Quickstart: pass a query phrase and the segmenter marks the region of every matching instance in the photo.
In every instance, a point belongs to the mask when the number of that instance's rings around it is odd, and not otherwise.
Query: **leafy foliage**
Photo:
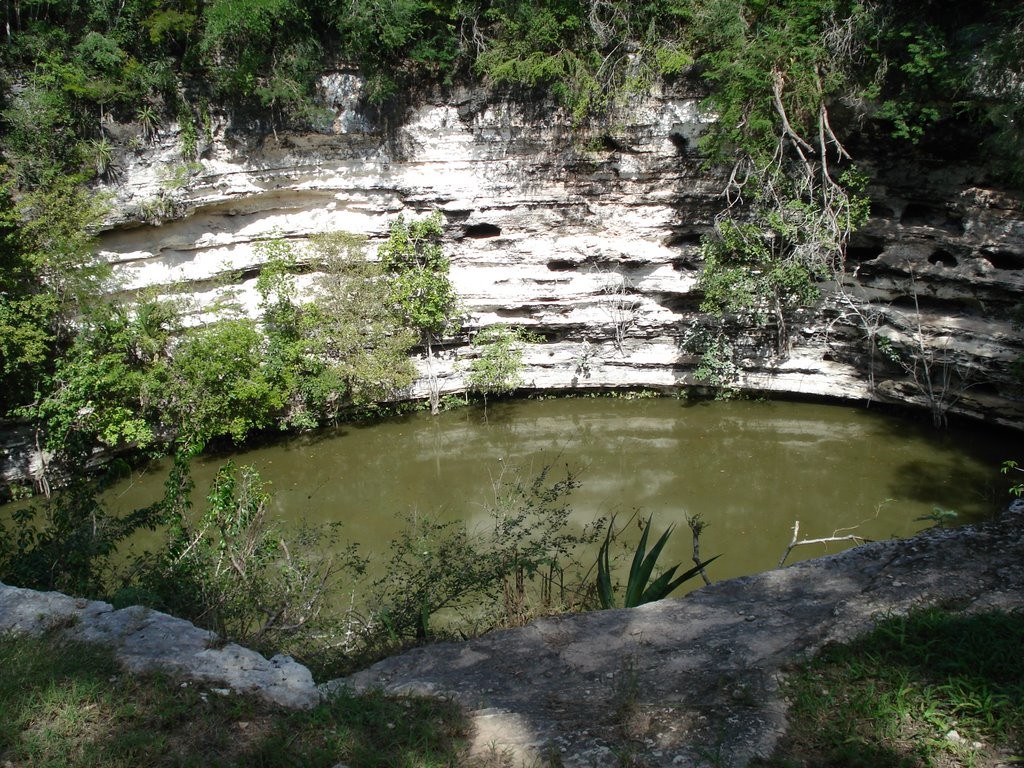
[[[498,324],[482,328],[473,338],[472,345],[475,355],[470,362],[466,381],[469,388],[484,395],[509,393],[523,385],[522,375],[524,348],[525,344],[536,340],[535,336],[518,327]]]
[[[1017,2],[1002,1],[970,5],[936,2],[923,14],[898,5],[884,6],[867,19],[870,25],[865,27],[864,95],[879,104],[877,118],[886,123],[892,136],[920,144],[934,144],[936,137],[961,134],[958,151],[973,154],[972,161],[988,167],[991,172],[1019,185],[1024,178],[1019,150],[1024,139],[1020,126],[1020,79],[1024,49],[1024,13]]]
[[[47,390],[56,359],[68,344],[73,333],[72,317],[104,290],[109,270],[92,252],[91,231],[98,221],[103,205],[67,179],[53,181],[52,186],[15,198],[13,183],[0,181],[0,408],[4,412],[31,403],[39,392]]]
[[[364,405],[390,397],[406,388],[413,381],[414,371],[408,354],[417,342],[419,329],[408,325],[405,318],[394,306],[392,288],[381,264],[368,259],[364,252],[365,240],[342,233],[318,236],[313,243],[313,260],[323,274],[318,284],[313,312],[313,341],[329,359],[335,362],[335,373],[345,385],[340,391],[346,394],[348,403]]]
[[[682,564],[671,566],[652,579],[659,558],[674,528],[670,527],[664,531],[648,552],[647,545],[652,520],[650,516],[643,526],[643,532],[634,552],[625,588],[622,607],[629,608],[666,598],[681,585],[700,573],[704,567],[715,560],[716,556],[702,562],[676,576],[676,572]],[[602,609],[616,608],[615,601],[610,552],[615,535],[614,518],[609,525],[599,553],[597,564],[597,594]]]
[[[471,532],[462,521],[443,522],[418,515],[411,516],[398,539],[392,542],[392,555],[386,567],[386,576],[374,583],[370,605],[379,606],[371,615],[364,632],[386,644],[429,637],[435,617],[442,612],[454,626],[485,628],[520,624],[537,613],[582,604],[587,600],[581,584],[571,582],[581,569],[576,548],[596,540],[604,520],[574,531],[569,519],[572,511],[567,499],[580,482],[569,469],[563,477],[554,477],[549,466],[530,479],[515,471],[496,486],[489,529]],[[494,610],[481,612],[481,606],[493,606]],[[453,614],[462,620],[452,623]]]
[[[1008,460],[1003,462],[1001,467],[1001,471],[1004,475],[1008,475],[1012,472],[1019,472],[1024,471],[1015,460]],[[1011,494],[1019,498],[1024,496],[1024,482],[1017,482],[1012,485],[1010,489]]]
[[[274,417],[284,406],[286,393],[264,361],[263,353],[265,341],[255,322],[247,319],[226,319],[190,332],[175,349],[173,366],[168,387],[168,400],[174,423],[182,430],[178,441],[187,446],[203,446],[214,436],[227,435],[240,442],[252,431],[270,426]]]
[[[426,218],[408,223],[400,215],[390,226],[388,239],[377,251],[383,269],[389,276],[390,300],[400,313],[408,326],[420,330],[427,339],[437,338],[457,329],[457,295],[449,276],[449,263],[440,243],[443,231],[440,211]]]
[[[112,516],[100,500],[101,493],[117,475],[115,465],[104,475],[88,479],[74,477],[72,483],[51,498],[19,509],[13,513],[9,528],[0,520],[0,582],[42,590],[57,590],[76,595],[105,595],[113,571],[118,546],[123,544],[141,528],[154,529],[160,519],[159,507],[145,507],[123,517]]]
[[[227,462],[219,470],[210,488],[204,512],[194,520],[190,512],[192,487],[186,456],[178,455],[161,509],[169,532],[167,547],[138,564],[138,582],[149,601],[235,640],[274,650],[287,647],[298,634],[312,642],[307,632],[321,622],[321,613],[343,565],[357,572],[363,566],[351,548],[338,556],[327,554],[331,544],[336,542],[336,526],[303,530],[286,538],[265,518],[270,495],[255,469]]]
[[[717,217],[715,233],[703,241],[705,264],[698,286],[706,293],[701,308],[720,317],[728,313],[743,324],[773,329],[776,355],[785,359],[789,352],[788,316],[797,308],[813,305],[818,295],[817,283],[843,270],[847,239],[868,217],[868,200],[862,195],[867,177],[857,171],[830,118],[830,109],[849,87],[858,61],[858,35],[867,12],[863,5],[821,0],[795,0],[766,6],[734,0],[708,4],[695,22],[705,46],[701,59],[707,68],[706,76],[714,85],[707,103],[719,116],[700,144],[710,159],[731,169],[725,192],[729,206]]]
[[[191,454],[223,435],[240,442],[253,432],[274,427],[311,428],[336,419],[343,408],[371,403],[391,396],[411,382],[413,370],[407,354],[418,337],[392,305],[392,294],[379,265],[365,258],[363,240],[339,233],[317,237],[307,253],[282,240],[270,240],[260,246],[267,263],[257,281],[261,314],[257,320],[227,314],[196,328],[183,328],[186,305],[141,295],[131,306],[114,302],[93,304],[77,321],[77,332],[45,381],[49,391],[18,411],[33,420],[43,432],[46,446],[67,462],[76,463],[98,445],[117,450],[156,450],[171,440]],[[314,286],[314,301],[299,303],[296,275],[308,260],[321,272]],[[8,348],[23,337],[12,332]],[[19,371],[11,360],[11,377]]]
[[[476,67],[495,82],[545,89],[568,108],[577,122],[618,106],[628,95],[645,89],[660,76],[677,73],[693,63],[684,35],[693,4],[676,0],[637,3],[614,0],[603,2],[580,2],[561,0],[546,0],[538,3],[494,2],[482,13],[492,34],[482,33]]]
[[[157,442],[160,431],[166,426],[159,414],[164,403],[161,394],[167,384],[171,330],[175,317],[174,308],[169,303],[143,298],[132,308],[117,304],[101,304],[80,325],[78,334],[55,368],[52,391],[27,412],[46,427],[46,445],[58,455],[77,458],[86,456],[95,445],[117,448],[147,449]]]
[[[401,215],[390,226],[388,239],[378,250],[378,258],[387,277],[390,304],[402,319],[406,326],[419,332],[425,347],[430,387],[430,401],[432,414],[439,411],[439,386],[433,371],[433,345],[443,337],[456,332],[461,324],[458,314],[458,297],[449,275],[449,262],[442,249],[443,223],[441,212],[437,211],[427,218],[407,224]]]

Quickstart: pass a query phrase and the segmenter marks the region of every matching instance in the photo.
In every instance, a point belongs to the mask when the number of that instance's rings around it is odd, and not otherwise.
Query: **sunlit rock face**
[[[178,127],[169,125],[153,144],[131,138],[131,126],[111,126],[126,139],[116,183],[110,185],[116,210],[100,244],[127,290],[186,282],[197,300],[197,318],[229,287],[249,313],[255,311],[254,281],[261,262],[255,244],[276,236],[300,243],[315,233],[339,230],[366,235],[371,257],[398,213],[413,218],[439,208],[446,216],[446,251],[468,317],[464,332],[444,346],[439,367],[442,390],[461,391],[470,335],[483,324],[508,323],[526,326],[546,340],[527,349],[525,383],[535,388],[670,387],[695,383],[694,331],[706,322],[695,286],[701,265],[699,242],[723,207],[723,175],[703,167],[695,143],[712,118],[700,110],[700,95],[685,84],[641,98],[601,125],[574,130],[568,117],[550,105],[504,100],[486,91],[464,89],[422,95],[400,114],[379,114],[362,106],[362,80],[352,72],[327,75],[321,85],[330,112],[319,130],[301,133],[262,131],[213,113],[207,133],[198,137],[198,160],[183,161]],[[843,290],[827,285],[822,306],[796,319],[790,356],[780,360],[758,334],[737,341],[741,386],[755,390],[923,404],[941,395],[956,410],[1012,424],[1024,415],[1014,384],[1013,362],[1024,350],[1011,318],[1024,286],[1024,215],[1021,200],[973,178],[969,169],[891,163],[878,157],[865,159],[879,169],[872,220],[854,240]],[[881,335],[922,354],[893,361],[878,349]],[[867,298],[876,304],[868,313],[853,311]],[[426,394],[421,381],[409,395]]]

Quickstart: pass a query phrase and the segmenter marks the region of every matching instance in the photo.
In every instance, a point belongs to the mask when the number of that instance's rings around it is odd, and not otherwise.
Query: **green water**
[[[350,427],[297,438],[232,456],[236,462],[254,464],[273,489],[273,515],[282,520],[342,521],[343,537],[382,557],[409,511],[465,520],[474,529],[486,525],[495,487],[511,466],[530,474],[549,464],[578,469],[582,486],[571,498],[574,520],[582,524],[609,513],[653,515],[657,531],[673,523],[679,525],[669,556],[689,560],[691,543],[684,517],[700,514],[708,525],[700,541],[703,556],[723,555],[709,570],[715,580],[775,567],[799,519],[802,538],[853,532],[869,540],[906,536],[930,524],[916,519],[939,507],[956,510],[961,521],[986,517],[1008,501],[999,464],[1015,455],[1019,436],[977,428],[937,431],[926,425],[859,408],[785,402],[686,402],[670,399],[577,399],[493,403],[485,414],[473,407],[434,416],[418,413],[366,427]],[[119,510],[144,505],[159,497],[165,468],[156,464],[115,490],[112,497]],[[224,456],[200,460],[194,473],[198,489],[205,489]],[[798,547],[789,561],[840,550],[844,545]]]

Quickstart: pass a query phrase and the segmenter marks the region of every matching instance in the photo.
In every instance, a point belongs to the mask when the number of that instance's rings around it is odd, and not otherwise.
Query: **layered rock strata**
[[[127,290],[185,282],[203,308],[223,292],[226,279],[252,311],[260,258],[253,246],[271,236],[300,242],[315,233],[340,230],[369,236],[371,254],[396,215],[416,216],[439,208],[444,214],[452,274],[470,319],[466,331],[495,322],[524,325],[547,340],[527,350],[525,381],[531,388],[672,387],[694,383],[696,332],[708,322],[698,311],[699,244],[723,206],[721,177],[703,167],[695,143],[711,119],[700,110],[700,95],[682,86],[641,98],[606,125],[573,131],[565,115],[546,104],[518,103],[473,90],[428,94],[400,115],[376,116],[361,107],[362,80],[344,71],[323,78],[324,98],[333,119],[316,133],[260,133],[215,117],[195,162],[185,163],[173,125],[150,147],[135,136],[135,151],[124,151],[114,192],[117,213],[100,244]],[[778,360],[759,336],[738,340],[739,386],[775,392],[928,404],[944,374],[955,373],[945,404],[971,415],[1016,424],[1023,413],[1011,366],[1024,349],[1010,319],[1024,286],[1024,214],[1021,200],[972,178],[971,169],[867,157],[877,168],[872,221],[855,238],[843,290],[827,290],[822,307],[799,318],[791,356]],[[447,345],[439,372],[443,391],[463,389],[458,359],[466,353],[466,333]],[[905,349],[902,361],[878,353],[878,337],[894,339]],[[110,126],[125,145],[132,143],[133,126]],[[422,381],[411,394],[426,394]]]
[[[468,321],[460,337],[447,340],[434,367],[442,392],[462,391],[471,332],[492,322],[522,325],[545,338],[527,349],[524,381],[530,389],[639,387],[670,388],[694,384],[702,331],[710,320],[699,312],[700,242],[723,207],[723,177],[703,166],[695,144],[712,119],[700,110],[701,95],[684,84],[642,97],[603,125],[574,130],[565,114],[548,104],[511,101],[482,90],[460,89],[424,94],[399,114],[379,115],[361,106],[363,82],[356,73],[338,72],[322,78],[323,96],[331,118],[317,131],[283,133],[263,130],[214,114],[191,162],[184,159],[178,127],[170,124],[151,142],[137,125],[105,124],[119,149],[111,193],[115,211],[99,242],[126,292],[155,287],[185,291],[195,299],[197,321],[229,289],[249,312],[256,312],[255,280],[262,263],[256,244],[277,236],[300,244],[313,234],[337,230],[366,235],[371,256],[397,214],[415,217],[439,208],[446,219],[446,248]],[[1013,318],[1024,288],[1024,208],[1022,198],[992,186],[968,167],[901,155],[874,156],[863,140],[859,160],[874,168],[873,218],[854,238],[842,283],[825,286],[822,305],[795,318],[791,353],[783,359],[772,353],[767,334],[740,334],[733,342],[740,388],[779,393],[916,404],[1020,426],[1024,414],[1017,363],[1024,347]],[[11,476],[31,474],[23,445],[10,451],[24,466],[6,471]],[[406,396],[426,396],[428,383],[421,379]]]

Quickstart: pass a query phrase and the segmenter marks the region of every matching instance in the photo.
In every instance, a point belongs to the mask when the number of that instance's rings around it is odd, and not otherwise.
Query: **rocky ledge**
[[[717,755],[721,765],[744,766],[755,756],[769,754],[786,729],[786,702],[780,686],[787,667],[831,642],[845,642],[869,631],[878,618],[936,604],[964,612],[1024,609],[1024,503],[994,522],[955,529],[933,529],[910,539],[871,543],[837,554],[752,576],[716,583],[683,598],[666,600],[635,609],[604,611],[542,619],[522,628],[494,632],[472,641],[429,645],[383,661],[353,676],[314,687],[308,671],[285,656],[268,660],[233,644],[219,647],[216,638],[186,622],[142,608],[115,610],[106,604],[0,585],[0,631],[59,632],[70,638],[111,644],[128,670],[163,669],[203,683],[253,691],[282,706],[308,706],[341,686],[452,697],[469,711],[475,726],[472,747],[477,752],[503,751],[525,764],[557,755],[565,768],[600,768],[620,765],[618,753],[626,743],[643,766],[706,766],[708,753]]]
[[[253,651],[232,643],[223,643],[215,633],[197,628],[190,622],[139,606],[115,610],[109,603],[75,598],[59,593],[21,589],[0,583],[0,631],[32,634],[55,633],[68,640],[95,643],[111,647],[121,663],[129,672],[164,671],[197,683],[210,685],[212,691],[222,694],[237,692],[252,693],[271,703],[286,707],[307,708],[321,700],[309,670],[289,657],[281,655],[268,659]]]
[[[492,323],[522,324],[545,339],[527,352],[524,381],[531,388],[679,387],[693,384],[708,317],[699,311],[700,242],[722,210],[724,177],[705,166],[696,144],[712,118],[701,110],[700,84],[686,81],[644,95],[603,124],[580,127],[551,103],[514,101],[479,87],[422,93],[395,114],[381,115],[365,109],[359,73],[338,71],[322,78],[322,95],[334,118],[316,130],[268,133],[215,112],[194,160],[185,161],[177,126],[170,124],[152,144],[132,124],[107,126],[119,145],[116,181],[107,189],[116,207],[99,245],[127,290],[186,284],[201,315],[227,289],[253,312],[261,241],[277,236],[299,244],[318,232],[341,230],[367,236],[372,254],[396,216],[443,211],[452,276],[468,315],[467,332],[446,342],[437,371],[444,391],[462,391],[469,333]],[[1024,353],[1024,344],[1011,319],[1024,289],[1024,200],[947,157],[939,161],[861,139],[857,160],[873,170],[872,219],[852,241],[843,285],[824,285],[824,302],[793,323],[792,353],[784,360],[771,353],[767,334],[736,338],[737,386],[757,390],[926,405],[935,392],[922,392],[923,383],[953,372],[953,389],[941,392],[951,410],[1015,425],[1024,419],[1013,362]],[[878,352],[879,336],[917,352],[914,360],[893,361]],[[424,381],[410,395],[427,394]]]

